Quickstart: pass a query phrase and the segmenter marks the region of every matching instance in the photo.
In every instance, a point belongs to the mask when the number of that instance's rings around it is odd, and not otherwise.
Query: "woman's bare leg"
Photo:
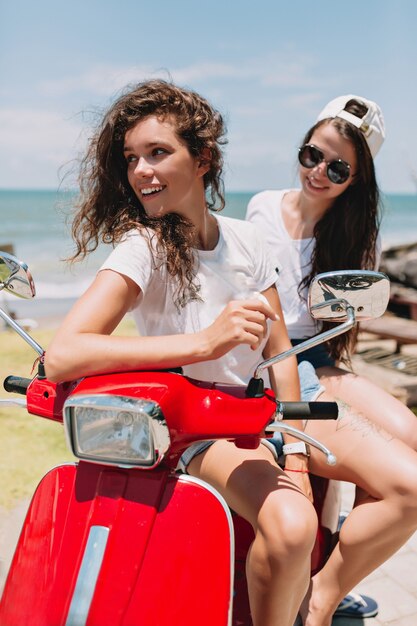
[[[317,519],[313,506],[276,464],[270,451],[262,445],[256,450],[243,450],[226,441],[219,441],[192,460],[188,468],[190,474],[206,480],[220,492],[233,510],[250,522],[255,532],[255,538],[247,557],[247,573],[249,597],[254,626],[293,626],[301,602],[307,590],[310,577],[310,557],[317,530]]]
[[[396,437],[400,439],[417,451],[417,418],[407,406],[380,387],[366,378],[337,367],[324,367],[317,370],[318,375],[327,392],[335,398],[340,399],[382,427]]]
[[[330,626],[332,614],[343,597],[366,576],[380,565],[399,549],[417,528],[417,453],[401,441],[396,439],[370,420],[345,406],[337,422],[309,421],[305,431],[325,443],[337,456],[337,464],[333,467],[327,466],[324,458],[315,450],[311,453],[310,468],[313,473],[326,477],[355,483],[362,490],[363,496],[357,500],[356,505],[343,524],[338,543],[324,567],[313,579],[308,614],[304,622],[306,626]],[[332,399],[323,394],[321,400]]]

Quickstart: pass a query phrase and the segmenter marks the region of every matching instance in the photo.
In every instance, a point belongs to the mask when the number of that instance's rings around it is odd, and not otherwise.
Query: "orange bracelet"
[[[309,473],[309,470],[300,470],[296,469],[284,468],[284,471],[288,471],[300,473]]]

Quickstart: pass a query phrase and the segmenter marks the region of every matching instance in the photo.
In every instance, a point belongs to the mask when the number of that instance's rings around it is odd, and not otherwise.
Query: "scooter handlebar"
[[[281,419],[332,419],[337,419],[338,415],[338,406],[336,402],[278,402],[277,409]]]
[[[16,376],[8,376],[4,381],[3,385],[5,390],[8,392],[18,393],[22,395],[26,395],[28,387],[32,379]]]

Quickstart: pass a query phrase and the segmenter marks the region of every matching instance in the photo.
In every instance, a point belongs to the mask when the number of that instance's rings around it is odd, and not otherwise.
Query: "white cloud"
[[[78,74],[40,82],[31,91],[31,97],[37,99],[33,109],[28,102],[25,108],[9,106],[0,110],[0,187],[55,187],[60,179],[60,168],[77,156],[84,143],[83,132],[90,120],[67,113],[84,111],[91,106],[107,106],[107,101],[127,84],[154,77],[171,78],[176,82],[190,86],[200,91],[225,113],[229,132],[229,145],[227,149],[228,177],[234,189],[241,187],[257,188],[279,182],[275,176],[283,180],[292,180],[295,148],[303,133],[314,121],[313,117],[329,97],[346,88],[340,77],[317,76],[317,60],[287,49],[273,55],[259,55],[245,61],[196,61],[174,67],[156,69],[147,64],[135,65],[97,64]],[[377,162],[377,169],[382,187],[389,191],[397,189],[412,191],[414,187],[404,150],[412,153],[414,127],[403,129],[400,122],[408,115],[390,112],[387,107],[387,125],[390,121],[390,140]],[[48,106],[41,109],[40,104],[44,99]]]
[[[131,67],[99,64],[101,65],[96,65],[81,73],[73,76],[61,77],[54,80],[41,81],[38,88],[40,93],[49,97],[61,97],[76,93],[85,92],[93,93],[99,96],[107,96],[117,91],[130,82],[137,81],[142,78],[151,76],[156,71],[148,66],[139,66]]]
[[[188,83],[202,79],[206,80],[212,77],[229,76],[233,75],[233,68],[227,67],[220,64],[203,64],[199,65],[192,65],[185,68],[170,71],[166,68],[156,69],[146,65],[131,66],[97,65],[80,74],[41,82],[38,87],[40,94],[54,98],[61,98],[65,96],[83,93],[91,93],[101,98],[109,96],[117,92],[128,84],[151,78],[172,78],[179,83]]]
[[[193,83],[232,80],[242,83],[249,81],[254,85],[261,85],[265,87],[304,87],[311,83],[311,70],[314,60],[310,57],[302,57],[294,59],[286,55],[260,56],[243,63],[239,61],[226,63],[222,62],[210,62],[204,61],[178,67],[158,67],[147,65],[124,66],[100,64],[91,67],[79,74],[40,82],[38,86],[39,93],[51,97],[60,97],[76,93],[84,92],[93,93],[99,96],[107,96],[123,88],[126,84],[154,77],[171,78],[180,84],[189,84]]]
[[[75,157],[82,141],[82,127],[75,119],[66,119],[57,113],[52,111],[27,109],[0,109],[0,187],[19,187],[38,188],[56,186],[59,176],[59,169],[66,163]]]
[[[232,77],[243,78],[241,69],[229,64],[203,62],[176,69],[161,67],[157,68],[146,65],[129,66],[97,65],[78,75],[60,78],[53,80],[44,81],[39,84],[39,92],[49,97],[60,97],[81,92],[95,93],[99,96],[107,96],[118,91],[128,84],[151,78],[171,78],[180,84],[187,84],[197,81]]]

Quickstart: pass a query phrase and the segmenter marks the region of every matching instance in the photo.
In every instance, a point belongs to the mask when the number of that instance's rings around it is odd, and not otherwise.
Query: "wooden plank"
[[[360,323],[360,331],[362,331],[376,335],[382,338],[392,339],[396,341],[398,345],[407,344],[417,344],[417,321],[397,317],[390,315],[385,315],[379,318]]]
[[[0,251],[2,251],[11,254],[15,255],[14,249],[14,245],[11,243],[2,243],[4,244],[0,244]]]
[[[358,375],[369,379],[408,406],[413,407],[417,407],[417,376],[411,376],[403,371],[394,371],[377,363],[370,363],[365,361],[360,351],[352,357],[353,372]],[[362,342],[360,349],[366,349],[369,345],[380,345],[382,341],[383,344],[394,344],[391,340],[378,340],[377,344],[372,340]],[[416,346],[404,347],[404,351],[413,350],[417,350]]]
[[[388,309],[394,313],[400,313],[401,308],[408,313],[408,317],[413,320],[417,321],[417,290],[412,288],[408,288],[395,284],[391,284],[391,294]]]

